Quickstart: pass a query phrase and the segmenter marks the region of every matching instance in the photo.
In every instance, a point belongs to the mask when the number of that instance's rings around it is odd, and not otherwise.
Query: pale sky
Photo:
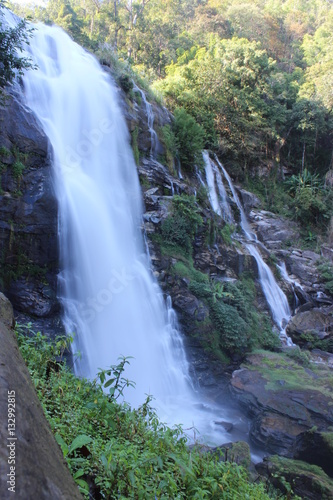
[[[34,5],[46,5],[48,0],[11,0],[12,2],[13,3],[21,5],[25,5],[29,4]]]

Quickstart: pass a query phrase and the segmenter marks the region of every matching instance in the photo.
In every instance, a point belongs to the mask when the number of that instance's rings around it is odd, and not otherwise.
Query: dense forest
[[[169,109],[181,111],[178,129],[186,127],[186,142],[176,130],[165,130],[166,141],[172,153],[179,156],[184,168],[189,168],[203,147],[215,150],[232,170],[232,175],[242,181],[264,198],[268,208],[290,215],[301,221],[307,220],[306,230],[321,229],[325,235],[330,219],[333,150],[332,145],[332,117],[333,97],[332,93],[333,59],[332,51],[333,15],[332,3],[328,0],[257,0],[252,2],[219,0],[117,0],[113,1],[85,0],[50,0],[45,7],[21,7],[14,4],[14,11],[27,18],[60,25],[79,43],[98,54],[103,62],[118,61],[124,71],[150,84],[158,95],[162,95]],[[267,176],[265,185],[256,178],[263,173]],[[289,183],[282,186],[279,180],[289,177]],[[188,114],[195,119],[196,124],[190,122]]]

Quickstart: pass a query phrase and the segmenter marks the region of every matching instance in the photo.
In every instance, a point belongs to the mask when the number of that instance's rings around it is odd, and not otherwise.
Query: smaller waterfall
[[[231,179],[227,171],[215,156],[216,163],[223,173],[224,176],[227,181],[234,200],[239,210],[241,218],[241,225],[246,241],[244,245],[248,251],[255,259],[257,263],[260,283],[274,322],[279,329],[281,341],[289,346],[293,345],[291,339],[286,335],[285,328],[291,316],[291,312],[289,306],[286,296],[279,286],[270,268],[264,261],[259,251],[255,245],[259,244],[256,234],[252,230],[238,195]],[[206,176],[210,194],[210,200],[213,210],[224,218],[218,200],[218,195],[216,190],[213,169],[214,164],[209,157],[208,153],[204,151],[203,155],[206,167]],[[221,185],[223,183],[222,178],[220,174]],[[225,192],[224,185],[222,190]],[[224,219],[228,222],[230,220]]]
[[[151,146],[150,153],[152,157],[156,157],[156,152],[158,141],[157,134],[155,130],[154,129],[154,115],[153,111],[152,106],[147,100],[145,92],[141,89],[133,82],[133,88],[135,92],[139,92],[145,105],[147,120],[148,127],[151,137]]]
[[[281,275],[286,282],[290,283],[291,286],[294,294],[294,309],[295,309],[300,305],[300,301],[295,290],[298,289],[302,291],[303,291],[303,286],[302,288],[301,284],[290,278],[286,268],[285,262],[282,262],[277,266],[281,273]]]
[[[222,216],[221,208],[220,207],[217,193],[215,185],[215,180],[211,162],[207,151],[203,151],[203,157],[205,164],[205,169],[206,177],[208,188],[208,194],[209,198],[212,208],[218,215]]]
[[[239,210],[241,218],[241,226],[247,240],[250,241],[257,241],[257,237],[255,233],[253,233],[249,224],[242,205],[232,181],[227,171],[219,161],[215,154],[215,158],[225,177],[227,181],[235,202]]]
[[[289,319],[290,319],[291,314],[288,302],[286,296],[277,283],[271,270],[267,264],[263,260],[257,248],[252,244],[247,244],[246,247],[250,254],[255,258],[258,265],[258,268],[261,285],[268,304],[270,308],[274,322],[275,322],[281,332],[283,332]]]

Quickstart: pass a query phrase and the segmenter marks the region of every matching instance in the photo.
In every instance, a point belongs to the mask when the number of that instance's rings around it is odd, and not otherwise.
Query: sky
[[[15,3],[21,5],[31,4],[40,5],[44,5],[46,4],[48,0],[12,0],[12,3]]]

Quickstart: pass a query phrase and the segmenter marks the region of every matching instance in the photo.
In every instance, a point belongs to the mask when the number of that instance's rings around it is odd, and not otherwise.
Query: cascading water
[[[139,92],[143,101],[144,102],[146,111],[148,128],[151,136],[151,146],[150,153],[152,157],[156,157],[156,150],[158,142],[158,139],[157,134],[154,128],[154,115],[153,111],[152,106],[147,100],[145,92],[141,89],[133,82],[133,87],[134,91]]]
[[[59,203],[59,234],[62,268],[59,281],[67,332],[79,332],[75,341],[75,347],[83,356],[76,361],[76,373],[93,378],[100,367],[105,368],[116,362],[119,355],[133,356],[126,375],[137,383],[129,398],[132,404],[142,403],[146,394],[151,393],[162,400],[171,395],[185,397],[190,394],[188,368],[179,333],[168,320],[160,289],[151,276],[140,230],[142,212],[140,187],[125,123],[117,103],[114,89],[94,58],[77,45],[60,29],[39,26],[31,43],[31,51],[39,70],[27,73],[24,79],[25,93],[28,105],[40,119],[53,147],[55,175],[55,185]]]
[[[229,203],[227,197],[227,195],[220,172],[215,164],[211,159],[207,151],[203,151],[203,157],[205,165],[205,170],[209,194],[210,201],[215,212],[222,216],[225,221],[229,223],[233,223],[233,218]],[[216,190],[216,183],[218,188],[218,193]]]
[[[237,439],[246,439],[247,421],[237,412],[223,408],[193,390],[182,340],[170,299],[164,304],[162,293],[152,274],[141,231],[142,213],[141,193],[134,159],[129,144],[129,135],[116,98],[116,93],[109,76],[103,72],[95,59],[72,41],[60,28],[38,25],[28,49],[39,70],[27,72],[24,78],[24,91],[27,104],[37,115],[52,145],[55,187],[59,206],[59,242],[62,270],[59,276],[60,297],[64,311],[64,321],[67,332],[76,334],[74,349],[83,355],[75,364],[76,373],[93,379],[100,368],[104,369],[115,363],[120,355],[133,356],[124,376],[136,383],[135,389],[128,388],[125,395],[127,401],[135,406],[144,402],[147,394],[152,394],[156,400],[154,404],[161,419],[169,424],[183,424],[185,428],[195,426],[204,441],[214,444]],[[232,437],[214,421],[224,419],[235,423]]]
[[[239,210],[241,218],[241,227],[245,236],[246,241],[245,246],[250,254],[255,258],[258,268],[260,283],[264,294],[272,315],[273,320],[278,328],[282,342],[290,346],[293,344],[290,338],[286,335],[285,328],[291,316],[291,312],[289,306],[288,301],[284,293],[279,286],[270,268],[264,261],[259,251],[253,243],[258,243],[256,235],[251,228],[235,188],[227,171],[219,161],[217,157],[214,157],[217,163],[227,181],[234,200]],[[221,215],[221,210],[215,210],[216,201],[212,199],[211,203],[213,210]],[[205,162],[211,164],[208,153],[204,154]],[[210,192],[214,186],[210,186],[210,178],[206,171],[208,187],[211,187]],[[217,195],[215,190],[216,198]]]

